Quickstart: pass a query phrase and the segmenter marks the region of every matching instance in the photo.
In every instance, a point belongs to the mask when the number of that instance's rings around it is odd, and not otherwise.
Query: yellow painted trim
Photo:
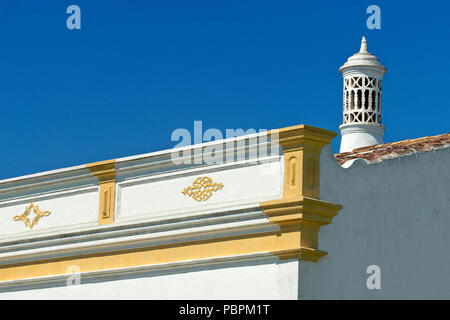
[[[277,143],[282,147],[284,155],[285,170],[284,183],[283,198],[302,197],[307,197],[319,199],[319,192],[320,188],[319,181],[320,173],[320,154],[322,147],[330,143],[333,138],[338,134],[334,132],[305,125],[299,125],[270,131],[269,133],[273,141]]]
[[[330,224],[334,216],[336,216],[341,208],[341,206],[310,198],[290,198],[265,202],[261,204],[264,211],[269,217],[269,221],[279,225],[282,233],[287,232],[299,232],[299,241],[297,249],[304,254],[299,257],[301,260],[316,261],[327,253],[319,250],[318,249],[318,231],[322,225]],[[280,259],[286,258],[280,256]],[[314,258],[310,257],[314,254]]]
[[[300,249],[295,249],[283,251],[274,252],[274,254],[278,256],[280,260],[286,260],[295,259],[307,261],[316,262],[322,257],[328,254],[326,252],[315,249],[307,248],[298,248]]]
[[[13,219],[13,221],[21,221],[23,222],[25,227],[27,227],[31,229],[36,225],[37,225],[39,221],[41,218],[49,216],[52,213],[49,211],[41,211],[37,205],[34,205],[34,203],[30,203],[30,205],[26,208],[24,213],[20,215],[16,215]],[[31,221],[29,216],[32,210],[35,215],[33,219]]]
[[[216,192],[222,189],[225,186],[220,182],[214,182],[211,178],[207,176],[202,176],[204,177],[199,177],[190,185],[185,188],[181,193],[184,195],[186,195],[199,202],[208,200],[213,194],[213,192]]]
[[[100,186],[99,193],[99,215],[98,217],[99,225],[106,224],[114,223],[115,192],[115,160],[109,160],[87,164],[85,166],[90,170],[91,174],[98,178]]]
[[[328,145],[337,134],[331,131],[304,125],[299,125],[269,131],[273,143],[278,143],[283,150],[284,158],[284,177],[283,198],[279,200],[264,202],[260,204],[264,211],[269,217],[269,221],[279,225],[282,233],[295,231],[299,233],[299,241],[295,250],[285,253],[277,253],[280,259],[297,259],[315,262],[328,253],[318,250],[318,233],[321,226],[330,223],[332,219],[340,210],[341,206],[318,200],[320,196],[320,154],[323,146]]]
[[[143,248],[68,257],[14,264],[0,267],[0,281],[6,281],[67,274],[70,266],[76,265],[83,272],[107,270],[156,264],[177,262],[213,258],[235,256],[257,253],[273,253],[283,259],[294,256],[313,260],[324,253],[317,250],[298,248],[300,240],[300,233],[297,229],[283,232],[275,231],[256,234],[234,236],[220,239],[211,239]]]

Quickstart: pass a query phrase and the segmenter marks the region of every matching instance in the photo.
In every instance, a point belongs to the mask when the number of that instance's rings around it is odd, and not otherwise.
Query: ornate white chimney
[[[381,123],[381,110],[382,78],[387,69],[375,57],[368,52],[365,36],[362,39],[360,51],[349,58],[347,62],[339,69],[344,79],[343,116],[343,124],[339,127],[341,132],[341,141],[340,152],[349,152],[356,148],[384,143],[383,136],[385,128]]]

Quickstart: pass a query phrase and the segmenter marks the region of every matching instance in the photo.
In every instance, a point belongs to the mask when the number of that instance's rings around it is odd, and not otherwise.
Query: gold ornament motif
[[[205,176],[206,177],[200,177],[195,180],[192,185],[185,188],[182,192],[182,194],[187,195],[193,199],[197,201],[205,201],[211,197],[213,193],[223,188],[223,184],[215,182],[209,177]]]
[[[15,221],[23,221],[26,227],[28,227],[31,229],[35,226],[42,217],[45,217],[51,214],[51,212],[47,211],[42,212],[38,207],[32,203],[26,208],[26,209],[24,213],[21,215],[17,215],[12,219]],[[32,209],[35,214],[35,216],[31,222],[30,221],[30,217],[28,217],[30,214]]]

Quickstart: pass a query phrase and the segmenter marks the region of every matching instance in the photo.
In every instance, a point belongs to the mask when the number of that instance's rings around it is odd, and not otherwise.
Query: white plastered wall
[[[334,158],[329,145],[322,152],[321,159],[320,198],[325,201],[341,204],[343,208],[330,225],[321,228],[319,234],[319,246],[329,254],[316,263],[300,262],[300,298],[307,299],[450,299],[450,278],[447,271],[450,259],[450,148],[431,151],[383,161],[379,163],[367,165],[364,160],[356,160],[349,169],[341,168]],[[366,271],[369,265],[378,265],[381,270],[381,289],[368,290],[366,282],[369,275]]]
[[[298,299],[298,261],[292,260],[285,262],[277,261],[276,257],[256,261],[242,261],[230,263],[222,263],[167,270],[159,270],[132,275],[124,274],[107,278],[85,277],[81,276],[80,285],[66,286],[66,279],[62,279],[52,286],[47,283],[41,286],[37,285],[33,289],[8,291],[0,292],[0,299],[159,299],[191,300],[197,299]]]

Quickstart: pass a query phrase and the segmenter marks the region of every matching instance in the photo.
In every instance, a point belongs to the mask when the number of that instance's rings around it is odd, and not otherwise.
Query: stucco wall
[[[88,278],[80,277],[81,285],[66,287],[66,279],[61,279],[59,283],[36,285],[34,289],[26,288],[14,288],[14,291],[6,292],[0,292],[0,299],[184,299],[298,299],[298,261],[280,262],[274,257],[258,261],[225,263],[165,270],[158,270],[136,274],[123,274],[117,277],[97,278]]]
[[[329,253],[317,263],[301,262],[299,296],[305,299],[430,299],[450,298],[450,276],[448,270],[450,263],[450,148],[443,149],[392,159],[369,165],[363,160],[357,160],[347,169],[341,168],[334,159],[330,146],[326,146],[321,153],[320,196],[322,200],[343,205],[342,209],[330,225],[322,227],[319,234],[319,247]],[[368,290],[366,283],[368,276],[366,270],[369,265],[378,265],[381,269],[381,289]]]

